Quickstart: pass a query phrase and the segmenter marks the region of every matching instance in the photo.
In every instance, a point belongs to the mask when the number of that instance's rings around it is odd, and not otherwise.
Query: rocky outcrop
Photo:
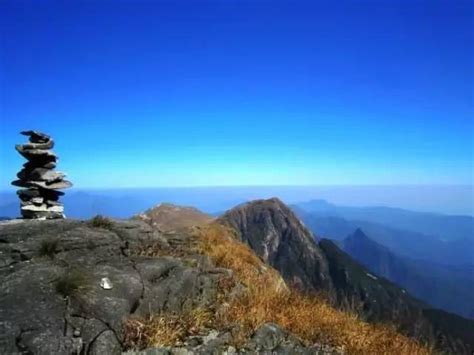
[[[122,327],[124,321],[132,315],[140,316],[166,311],[179,313],[194,307],[215,303],[216,283],[225,270],[215,268],[200,255],[190,256],[193,261],[168,255],[153,257],[140,256],[140,252],[148,245],[160,246],[164,250],[169,247],[170,242],[143,222],[135,221],[113,222],[97,227],[88,222],[68,220],[46,221],[4,221],[0,226],[0,275],[2,282],[0,293],[0,354],[28,353],[41,354],[107,354],[121,353],[123,340]],[[108,278],[112,287],[108,289],[101,287],[101,280]]]
[[[64,218],[64,208],[62,204],[58,202],[59,198],[63,193],[57,190],[68,188],[72,186],[70,182],[64,179],[66,174],[54,170],[58,158],[51,150],[54,146],[54,141],[46,134],[35,131],[23,131],[21,134],[29,137],[29,143],[15,146],[16,150],[29,161],[23,165],[23,169],[17,174],[18,179],[11,183],[16,186],[23,187],[17,193],[21,201],[21,213],[23,218],[32,219],[51,219]]]
[[[332,290],[332,285],[329,275],[328,265],[322,252],[313,239],[312,235],[288,207],[278,199],[259,200],[239,206],[227,212],[219,220],[229,225],[237,231],[240,239],[246,243],[261,257],[280,272],[287,282],[294,286],[308,290]]]
[[[193,207],[179,206],[167,203],[162,203],[141,213],[135,216],[134,219],[138,219],[143,221],[163,232],[168,232],[175,231],[209,222],[212,220],[212,217],[204,213]]]
[[[230,270],[215,267],[207,256],[196,252],[191,234],[170,232],[162,233],[144,222],[136,220],[120,221],[97,217],[90,221],[66,220],[9,220],[0,223],[0,277],[2,285],[0,289],[0,354],[119,354],[126,350],[126,321],[130,319],[146,319],[149,315],[170,314],[179,315],[200,308],[217,311],[222,305],[218,296],[219,282],[234,277]],[[334,354],[342,352],[320,344],[306,345],[273,323],[261,326],[241,347],[236,348],[230,331],[209,328],[206,333],[189,337],[172,347],[154,348],[129,354],[212,354],[237,353],[248,354],[263,353]],[[237,280],[230,283],[237,285]]]

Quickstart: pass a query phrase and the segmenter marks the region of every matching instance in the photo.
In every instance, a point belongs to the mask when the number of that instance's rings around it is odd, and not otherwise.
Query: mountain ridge
[[[299,254],[275,253],[273,258],[267,258],[270,264],[280,271],[285,279],[290,283],[295,277],[303,277],[312,272],[321,274],[320,278],[331,280],[324,289],[330,296],[336,297],[338,305],[345,306],[354,302],[361,304],[362,314],[368,319],[374,321],[392,321],[399,325],[403,330],[415,337],[422,336],[429,338],[433,337],[433,326],[429,323],[433,320],[425,318],[422,312],[430,307],[425,303],[411,296],[407,292],[386,279],[375,276],[340,249],[331,241],[323,239],[316,243],[313,238],[312,245],[307,238],[311,234],[290,209],[277,199],[259,200],[241,205],[225,213],[219,220],[238,229],[241,240],[245,242],[259,255],[265,259],[265,247],[261,245],[267,242],[267,235],[272,234],[271,242],[283,243],[290,247],[292,243],[305,245],[309,244],[318,251],[318,263],[313,263],[306,261],[304,255],[302,259]],[[285,268],[288,264],[292,265],[292,273],[285,272]],[[474,345],[474,339],[463,339],[470,344],[468,348]],[[456,347],[456,339],[450,339],[450,346]],[[253,239],[248,237],[248,230],[253,230]],[[289,231],[288,228],[296,228],[298,231]],[[324,265],[323,269],[317,269],[319,265]],[[474,334],[474,322],[471,326]],[[288,236],[293,238],[290,242]]]
[[[376,274],[385,277],[404,288],[417,297],[424,300],[433,306],[468,318],[473,310],[471,296],[474,291],[474,276],[469,279],[455,279],[457,273],[446,271],[446,277],[440,273],[436,274],[436,270],[432,264],[422,263],[396,255],[391,250],[369,238],[360,228],[341,242],[342,249],[363,265]]]
[[[382,206],[354,207],[350,206],[341,206],[330,203],[324,200],[313,200],[305,202],[301,202],[294,205],[307,212],[316,212],[321,216],[327,216],[340,217],[351,220],[363,220],[369,222],[385,225],[389,227],[408,230],[422,234],[434,236],[443,240],[468,239],[472,240],[474,237],[474,217],[465,215],[450,215],[428,212],[418,212],[405,209]]]
[[[338,245],[374,273],[384,276],[408,290],[417,297],[440,309],[466,317],[472,318],[473,313],[471,297],[474,291],[474,268],[471,250],[474,244],[469,242],[465,246],[455,241],[447,242],[440,241],[432,237],[413,232],[404,231],[364,221],[347,220],[340,217],[320,216],[315,213],[307,213],[297,207],[293,209],[314,234],[337,241]],[[364,233],[370,240],[366,238],[350,243],[350,238],[357,229],[362,229]],[[381,262],[387,264],[383,268]]]
[[[240,239],[248,244],[264,260],[276,268],[295,286],[316,289],[322,288],[329,290],[333,287],[327,277],[327,265],[319,248],[314,244],[312,235],[303,226],[301,221],[293,216],[292,211],[277,198],[266,200],[258,200],[239,205],[225,213],[218,220],[231,225],[239,234]],[[319,270],[322,272],[314,272],[312,276],[307,270]],[[262,224],[263,228],[253,227]]]

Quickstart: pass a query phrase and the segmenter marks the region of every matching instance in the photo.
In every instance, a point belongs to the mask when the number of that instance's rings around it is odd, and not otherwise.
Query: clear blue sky
[[[291,1],[260,0],[172,1],[47,1],[0,0],[1,62],[0,190],[7,189],[24,160],[14,150],[14,144],[24,141],[18,132],[25,129],[43,130],[56,138],[55,150],[60,157],[58,169],[66,172],[77,187],[108,187],[226,185],[394,184],[473,184],[473,125],[474,41],[473,2],[453,0]]]

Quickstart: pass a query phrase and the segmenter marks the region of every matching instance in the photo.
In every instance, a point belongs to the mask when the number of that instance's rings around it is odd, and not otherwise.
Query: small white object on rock
[[[100,285],[103,289],[108,290],[113,288],[113,286],[109,278],[105,277],[101,279]]]

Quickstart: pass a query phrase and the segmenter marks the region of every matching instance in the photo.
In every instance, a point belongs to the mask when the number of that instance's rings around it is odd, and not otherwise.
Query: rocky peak
[[[322,289],[331,290],[331,284],[328,274],[328,267],[322,252],[315,242],[313,236],[291,210],[283,202],[276,198],[264,200],[257,200],[235,207],[224,214],[219,220],[230,225],[236,230],[241,240],[248,244],[262,259],[277,269],[290,284],[309,290]]]
[[[169,203],[161,203],[136,216],[135,219],[139,219],[149,224],[163,232],[168,232],[206,223],[212,220],[213,218],[193,207],[183,206],[179,206]]]
[[[368,238],[362,230],[361,228],[358,228],[348,237],[357,240],[367,240]]]
[[[392,256],[388,248],[378,243],[371,239],[359,228],[342,241],[344,251],[352,256],[354,253],[358,254],[362,254],[364,259],[378,257],[383,256],[388,258]],[[357,258],[354,258],[364,265],[366,264]]]

